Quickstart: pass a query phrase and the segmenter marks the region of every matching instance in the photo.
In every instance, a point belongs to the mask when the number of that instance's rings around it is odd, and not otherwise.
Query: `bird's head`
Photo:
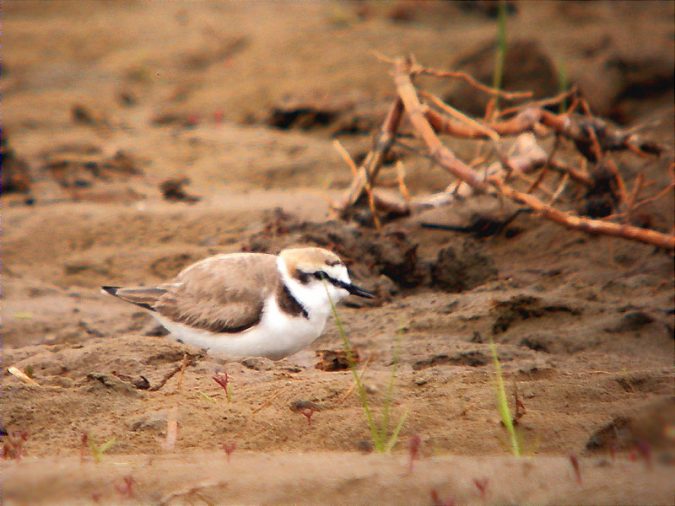
[[[323,248],[308,247],[306,248],[291,248],[283,250],[279,255],[285,266],[289,276],[308,288],[324,285],[328,287],[330,295],[336,302],[349,294],[355,295],[367,298],[373,298],[374,294],[353,284],[350,278],[347,268],[337,255]]]

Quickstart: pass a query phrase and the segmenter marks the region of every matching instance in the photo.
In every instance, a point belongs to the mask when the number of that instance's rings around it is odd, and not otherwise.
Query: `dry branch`
[[[430,68],[426,68],[415,65],[410,70],[410,75],[429,75],[437,77],[457,78],[462,80],[471,86],[485,93],[508,100],[513,100],[532,97],[533,93],[531,91],[515,92],[510,92],[490,87],[480,82],[470,75],[461,71],[444,71]]]
[[[442,144],[424,115],[423,109],[411,80],[409,64],[400,59],[396,64],[394,78],[398,93],[413,126],[422,137],[435,161],[441,166],[476,189],[481,190],[487,189],[485,182],[469,167],[460,160],[448,149]]]
[[[444,102],[437,97],[429,93],[424,92],[420,92],[421,95],[431,101],[433,104],[442,109],[456,119],[473,128],[479,131],[484,135],[496,142],[500,139],[499,134],[488,127],[483,125],[462,113]]]
[[[636,180],[630,194],[614,162],[607,156],[607,152],[627,150],[642,155],[659,154],[663,149],[655,144],[642,141],[633,131],[618,129],[591,115],[587,104],[577,96],[574,89],[549,99],[522,104],[510,110],[516,114],[505,119],[479,121],[469,117],[433,95],[417,91],[413,83],[414,75],[429,74],[444,77],[459,77],[494,96],[506,96],[482,85],[463,73],[445,72],[421,68],[411,58],[390,61],[394,66],[393,76],[398,96],[391,108],[376,138],[372,149],[359,169],[352,185],[337,208],[344,212],[356,203],[366,187],[373,185],[384,157],[395,141],[396,131],[405,112],[415,132],[427,148],[427,154],[420,153],[457,178],[457,183],[449,185],[445,192],[423,202],[411,204],[413,209],[453,202],[458,195],[465,198],[478,193],[497,194],[524,205],[539,215],[570,229],[633,240],[663,248],[675,249],[675,236],[644,228],[612,222],[608,219],[623,216],[630,218],[630,213],[641,206],[671,192],[675,184],[675,169],[671,186],[640,202],[637,195],[646,187],[642,176]],[[586,192],[595,191],[604,171],[611,176],[611,198],[618,198],[622,211],[604,219],[585,218],[552,206],[571,182],[578,183]],[[492,141],[497,160],[479,172],[461,160],[441,142],[437,134],[446,134],[460,138]],[[553,158],[562,138],[571,141],[582,156],[583,168],[587,162],[596,164],[594,176]],[[543,108],[560,102],[570,96],[574,96],[574,106],[564,113],[556,114]],[[536,141],[536,136],[554,133],[557,141],[548,155]],[[500,150],[500,136],[519,136],[513,148],[514,154],[508,156]],[[547,170],[561,173],[556,189],[552,191],[542,183]],[[510,178],[527,181],[529,190],[524,193],[508,182]],[[372,200],[378,201],[377,192],[369,191],[372,214],[376,219]],[[585,116],[572,113],[579,104],[587,112]],[[535,195],[536,191],[548,195],[548,204]],[[429,101],[430,105],[422,104],[419,94]],[[536,177],[527,176],[541,169]],[[397,141],[402,145],[417,153],[415,149]],[[480,163],[488,162],[483,156]]]
[[[410,61],[410,75],[413,77],[419,75],[425,75],[443,78],[454,78],[462,80],[469,85],[480,91],[496,97],[500,97],[509,100],[513,100],[529,98],[534,94],[530,91],[522,91],[510,92],[490,87],[482,83],[468,73],[461,71],[448,71],[425,67]],[[396,65],[397,59],[388,57],[377,51],[372,51],[372,54],[379,60],[386,63]]]
[[[184,372],[186,367],[194,365],[199,359],[203,358],[203,353],[198,353],[196,354],[184,354],[183,360],[181,362],[178,366],[176,366],[166,373],[162,378],[156,385],[152,386],[147,390],[151,391],[157,391],[164,387],[169,380],[174,376],[182,371]],[[180,389],[180,383],[183,383],[181,378],[178,389]]]
[[[607,157],[605,161],[605,164],[612,174],[616,183],[617,187],[618,194],[622,205],[628,205],[629,198],[627,192],[626,186],[620,173],[617,166],[611,158]]]
[[[354,180],[347,193],[343,201],[335,205],[336,209],[344,210],[352,206],[358,201],[366,187],[367,183],[373,185],[382,164],[384,160],[395,140],[395,133],[398,128],[401,119],[403,108],[401,100],[397,98],[392,105],[379,132],[374,139],[373,146],[358,171],[358,175]]]
[[[411,199],[410,193],[405,182],[405,168],[402,162],[400,160],[396,162],[397,178],[397,182],[400,193],[406,203],[410,203]]]
[[[568,98],[576,95],[578,91],[576,84],[568,90],[550,98],[534,101],[500,110],[497,117],[502,117],[519,112],[527,108],[541,108],[553,106],[559,104]],[[569,111],[574,110],[574,108],[570,108]]]
[[[10,366],[7,370],[8,372],[26,384],[39,387],[41,385],[15,366]]]
[[[498,179],[490,181],[496,185],[502,194],[515,201],[526,205],[543,216],[568,228],[594,234],[600,234],[634,240],[667,249],[675,249],[675,237],[652,230],[623,224],[619,224],[602,220],[592,219],[577,216],[566,213],[543,203],[537,198],[531,195],[517,191]]]
[[[562,162],[555,160],[551,160],[548,164],[550,168],[559,172],[568,173],[573,180],[585,186],[593,186],[593,181],[592,177],[580,170],[570,166]]]
[[[503,195],[515,201],[526,205],[548,219],[572,229],[588,232],[632,239],[664,248],[675,249],[675,237],[655,231],[632,226],[576,216],[564,212],[544,203],[535,196],[515,190],[504,182],[501,176],[492,176],[487,181]],[[437,163],[476,190],[485,191],[487,185],[475,171],[456,158],[452,152],[441,143],[423,111],[410,77],[410,64],[403,60],[398,60],[395,66],[394,77],[398,92],[414,127],[423,139]],[[547,126],[555,128],[558,133],[567,136],[581,133],[575,129],[582,127],[572,122],[567,115],[558,116],[545,110],[538,110],[540,120]],[[533,118],[537,115],[533,109],[527,109],[517,116],[528,115]],[[595,126],[602,123],[590,123],[594,135],[596,133]],[[615,139],[605,134],[604,139]],[[498,129],[491,125],[493,129],[499,133]],[[590,124],[584,123],[584,128]]]
[[[529,131],[537,131],[537,128],[546,127],[573,141],[581,153],[592,162],[598,161],[600,153],[607,151],[621,151],[628,150],[642,155],[659,154],[663,151],[662,147],[654,143],[644,142],[636,134],[612,127],[599,119],[564,113],[556,114],[541,108],[527,107],[509,119],[487,123],[478,127],[457,121],[426,106],[424,113],[427,119],[437,133],[468,139],[489,139],[488,131],[496,132],[500,136],[514,136]]]
[[[673,192],[675,189],[675,183],[671,183],[671,184],[661,190],[654,195],[650,197],[644,199],[633,206],[630,211],[634,211],[648,204],[656,201],[662,198],[666,195]]]
[[[376,207],[375,200],[372,187],[371,178],[368,172],[364,170],[365,174],[365,181],[364,188],[367,194],[368,202],[376,229],[381,230],[381,223],[378,217]],[[354,179],[358,179],[359,173],[355,163],[347,151],[338,140],[334,140],[333,144],[350,168]]]

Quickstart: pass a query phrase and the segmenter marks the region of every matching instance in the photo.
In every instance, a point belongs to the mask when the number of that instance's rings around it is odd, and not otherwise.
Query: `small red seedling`
[[[311,408],[307,408],[301,412],[302,415],[306,417],[309,426],[310,425],[311,427],[311,421],[312,417],[316,410],[315,410]]]
[[[408,470],[408,474],[411,474],[413,470],[415,460],[418,460],[420,457],[420,452],[422,441],[421,437],[418,435],[414,435],[410,437],[408,443],[409,461]]]
[[[574,470],[576,479],[578,484],[582,485],[582,479],[580,465],[577,455],[571,454],[569,457],[570,462]]]
[[[228,385],[229,381],[229,378],[227,373],[218,373],[212,377],[214,381],[218,384],[225,390],[227,390]]]
[[[192,113],[187,115],[186,121],[189,126],[195,126],[199,124],[200,120],[200,118],[198,114]]]
[[[225,372],[221,373],[217,373],[212,377],[215,382],[222,387],[225,392],[228,402],[232,401],[231,400],[231,388],[229,384],[229,378],[228,373]]]
[[[514,382],[514,392],[515,410],[515,414],[513,418],[513,424],[516,425],[518,424],[520,419],[524,416],[526,412],[526,408],[524,404],[519,395],[519,392],[517,387],[517,383]]]
[[[24,450],[24,445],[27,441],[29,437],[29,433],[26,431],[14,431],[7,433],[4,439],[1,452],[3,459],[20,460],[25,453]]]
[[[232,453],[235,451],[236,447],[237,447],[236,442],[229,442],[223,444],[222,447],[226,454],[228,463],[230,462],[230,458]]]
[[[489,480],[489,478],[485,478],[479,479],[474,478],[473,481],[474,484],[478,490],[480,495],[481,499],[485,500],[487,495],[487,491]]]
[[[88,453],[89,451],[89,437],[88,433],[87,433],[82,432],[81,436],[80,457],[81,463],[85,461]]]
[[[639,440],[636,445],[636,450],[638,454],[644,461],[647,468],[650,469],[652,468],[652,450],[651,446],[648,442],[643,440]]]
[[[132,476],[128,475],[123,477],[123,483],[118,483],[114,485],[119,494],[126,498],[130,499],[134,497],[134,492],[133,488],[135,484],[135,481]]]
[[[446,500],[441,499],[437,491],[434,488],[431,492],[431,497],[433,506],[456,506],[456,503],[454,499],[450,498],[444,499]]]
[[[224,112],[221,110],[216,110],[213,115],[215,123],[220,125],[221,124],[223,123],[224,117]]]
[[[311,425],[311,421],[313,416],[315,412],[320,411],[320,407],[315,403],[311,401],[302,400],[298,400],[291,403],[290,409],[294,412],[302,414],[307,419],[308,425],[312,426]]]

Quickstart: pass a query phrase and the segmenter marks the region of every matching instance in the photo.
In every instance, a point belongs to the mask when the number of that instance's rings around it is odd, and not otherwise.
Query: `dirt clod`
[[[578,315],[580,310],[569,306],[565,304],[552,303],[548,303],[537,297],[526,295],[520,295],[505,301],[499,301],[495,304],[493,312],[497,315],[492,328],[493,334],[497,335],[505,332],[510,328],[513,323],[534,318],[539,318],[552,313],[568,313],[574,315]]]
[[[164,410],[150,413],[145,413],[139,416],[132,418],[128,423],[131,431],[150,431],[159,433],[161,431],[166,430],[167,426],[168,412]]]
[[[359,356],[358,351],[354,350],[349,354],[343,350],[317,350],[315,353],[319,360],[315,365],[315,368],[321,370],[328,372],[346,370],[350,368],[351,366],[350,360],[355,363],[359,363]]]
[[[476,351],[460,352],[451,356],[446,354],[436,355],[427,359],[417,361],[412,365],[414,371],[446,364],[453,365],[463,365],[471,367],[479,367],[488,364],[490,360],[486,354],[480,351],[474,350]]]
[[[473,241],[465,241],[461,249],[450,247],[440,250],[435,263],[431,268],[432,280],[433,285],[449,292],[460,292],[471,289],[484,283],[489,280],[496,278],[498,272],[493,260],[482,253],[480,248]]]
[[[651,447],[666,449],[673,449],[675,444],[668,434],[667,428],[675,417],[675,398],[665,398],[658,400],[644,402],[639,408],[623,414],[615,416],[611,421],[594,431],[587,441],[585,446],[588,451],[608,451],[612,452],[629,449],[634,449],[639,445],[647,444]]]
[[[189,203],[193,203],[198,202],[202,198],[187,193],[184,187],[190,184],[189,178],[183,177],[181,178],[174,178],[163,181],[160,185],[160,189],[164,198],[169,201],[177,201]]]
[[[276,253],[285,247],[301,244],[314,245],[331,249],[341,257],[354,275],[356,280],[367,279],[366,286],[370,283],[374,284],[378,281],[374,276],[384,275],[398,285],[404,287],[414,287],[428,280],[428,267],[416,257],[417,245],[405,230],[393,230],[378,234],[372,234],[340,221],[330,221],[323,223],[307,222],[299,220],[291,215],[276,211],[269,219],[264,231],[252,236],[246,249],[252,251]]]
[[[87,375],[87,379],[93,381],[93,385],[102,385],[106,389],[127,396],[131,396],[133,397],[138,396],[137,388],[133,385],[124,381],[121,379],[111,374],[97,373],[91,373]]]
[[[92,126],[99,126],[108,125],[109,121],[106,116],[102,111],[93,109],[92,107],[82,104],[74,104],[71,108],[71,117],[74,122]]]
[[[2,161],[1,180],[1,187],[2,193],[29,193],[32,183],[28,163],[17,156],[13,149],[9,146],[9,142],[6,136],[2,135],[1,141],[0,156]]]
[[[641,329],[641,328],[654,322],[654,318],[648,314],[642,311],[632,311],[634,312],[629,312],[622,316],[620,322],[614,327],[610,329],[613,332],[635,331]]]
[[[270,126],[282,129],[289,129],[294,127],[299,129],[306,130],[317,127],[324,127],[331,124],[339,115],[340,109],[325,104],[321,105],[308,103],[299,103],[291,102],[275,106],[271,111],[267,123]]]
[[[271,360],[261,357],[249,357],[241,360],[241,364],[246,367],[253,370],[260,371],[265,371],[270,370],[274,368],[274,364]]]

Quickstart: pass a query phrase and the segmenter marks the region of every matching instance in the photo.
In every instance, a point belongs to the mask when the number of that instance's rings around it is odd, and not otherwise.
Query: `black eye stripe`
[[[305,276],[310,276],[316,279],[321,280],[325,280],[329,282],[335,286],[341,287],[343,284],[343,282],[332,277],[324,271],[317,271],[310,274],[305,274]]]
[[[320,280],[325,280],[329,282],[333,285],[344,289],[346,283],[340,280],[336,279],[332,277],[324,271],[317,271],[309,273],[298,271],[298,278],[302,284],[307,284],[313,278]]]
[[[318,280],[327,281],[336,287],[345,290],[351,294],[367,298],[374,298],[376,295],[353,284],[350,282],[346,282],[332,277],[324,271],[317,271],[309,273],[298,271],[300,281],[304,284],[308,284],[312,277]]]

